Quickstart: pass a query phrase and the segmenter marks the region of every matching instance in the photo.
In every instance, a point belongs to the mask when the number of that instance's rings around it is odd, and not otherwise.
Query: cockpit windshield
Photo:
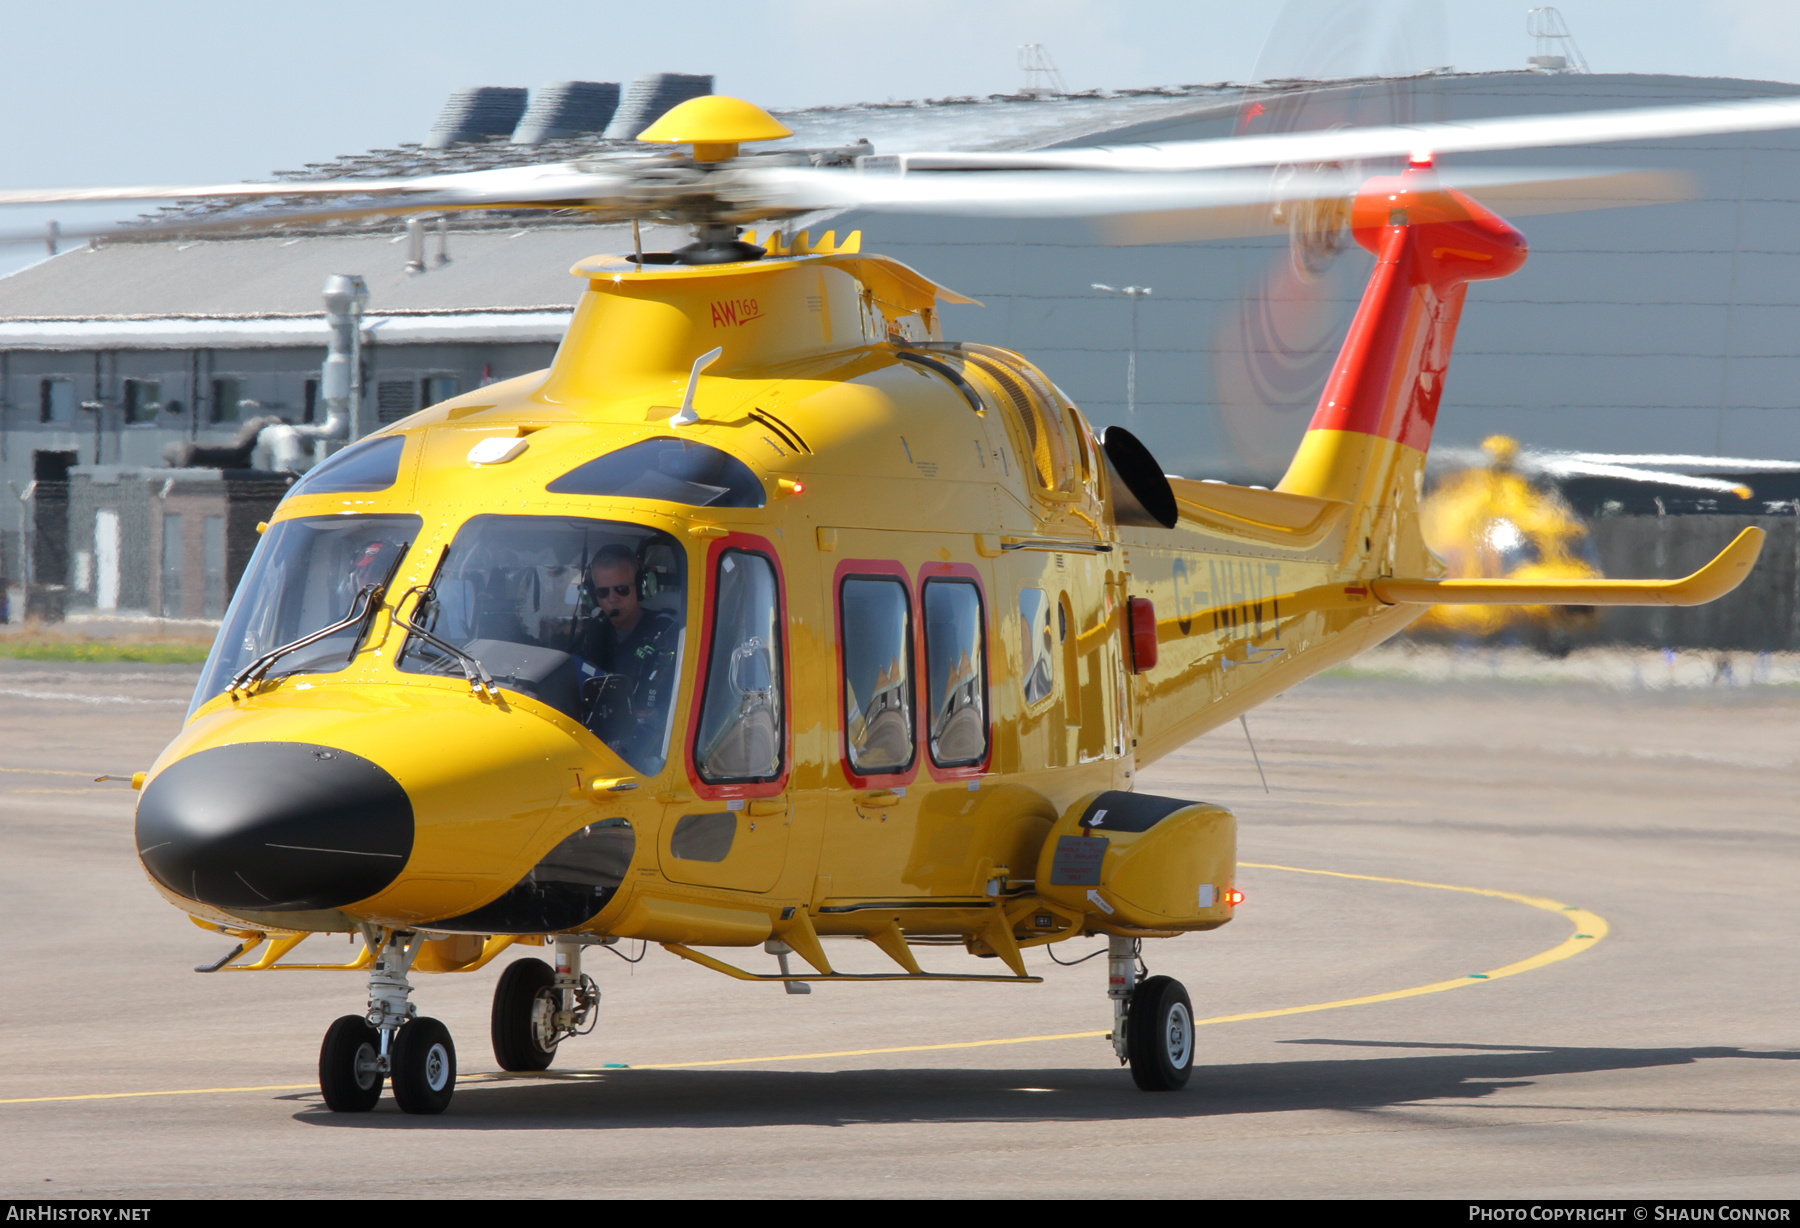
[[[595,733],[636,771],[654,775],[667,760],[686,623],[686,558],[678,541],[666,533],[629,523],[562,516],[486,515],[473,518],[458,531],[423,602],[405,613],[434,638],[478,661],[498,685],[558,709]],[[404,671],[462,677],[465,671],[459,658],[417,634],[410,636],[399,660]]]
[[[271,525],[258,545],[224,619],[223,628],[204,668],[191,711],[223,691],[238,672],[267,653],[331,626],[351,613],[364,589],[386,584],[421,526],[420,517],[408,515],[332,515],[284,520]],[[334,672],[347,666],[362,627],[353,625],[282,657],[270,666],[268,676]]]

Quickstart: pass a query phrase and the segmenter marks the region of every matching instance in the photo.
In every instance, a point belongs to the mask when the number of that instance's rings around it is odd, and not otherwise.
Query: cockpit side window
[[[479,662],[498,685],[543,703],[582,723],[639,773],[656,774],[667,761],[686,625],[685,555],[677,540],[658,530],[623,522],[560,516],[483,515],[464,523],[439,564],[438,573],[415,607],[401,611],[431,636],[410,635],[398,661],[402,671],[462,677],[466,657]]]
[[[708,784],[769,782],[779,779],[784,769],[785,737],[784,663],[782,656],[782,615],[778,578],[772,561],[761,553],[729,548],[719,553],[714,583],[712,641],[693,754],[696,772]]]
[[[413,515],[334,515],[279,520],[263,534],[227,611],[221,631],[202,674],[191,711],[223,691],[238,671],[267,653],[333,625],[351,613],[363,591],[387,584],[422,523]],[[331,673],[346,667],[362,628],[351,626],[275,660],[267,676],[272,678],[295,673]]]

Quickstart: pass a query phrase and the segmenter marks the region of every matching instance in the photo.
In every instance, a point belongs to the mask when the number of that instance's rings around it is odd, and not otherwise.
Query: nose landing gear
[[[1122,1064],[1129,1062],[1134,1083],[1145,1091],[1171,1091],[1183,1088],[1191,1076],[1195,1047],[1191,1002],[1181,982],[1166,976],[1138,976],[1142,969],[1137,940],[1111,935],[1108,949],[1109,995],[1114,1005],[1114,1025],[1110,1038]]]
[[[419,1016],[409,1000],[412,989],[407,975],[423,940],[421,935],[365,929],[364,940],[378,950],[369,977],[369,1007],[365,1016],[344,1016],[335,1021],[326,1033],[320,1052],[320,1085],[327,1107],[336,1112],[368,1112],[378,1103],[384,1081],[390,1081],[397,1106],[411,1114],[437,1114],[447,1107],[454,1091],[456,1072],[455,1048],[447,1028],[438,1020]]]

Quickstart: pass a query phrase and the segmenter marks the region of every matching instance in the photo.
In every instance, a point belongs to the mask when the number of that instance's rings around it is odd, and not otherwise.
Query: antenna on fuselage
[[[722,347],[714,347],[712,350],[698,357],[692,366],[680,410],[668,420],[671,427],[680,427],[693,424],[698,421],[698,416],[693,407],[693,402],[699,376],[702,372],[722,355]]]

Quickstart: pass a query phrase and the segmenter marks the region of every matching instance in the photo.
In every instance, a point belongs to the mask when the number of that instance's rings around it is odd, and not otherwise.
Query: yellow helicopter
[[[208,972],[337,967],[367,976],[368,1007],[331,1025],[319,1054],[324,1101],[335,1111],[368,1111],[387,1085],[406,1113],[442,1112],[456,1087],[456,1047],[444,1025],[416,1010],[411,974],[474,972],[517,943],[551,950],[508,965],[495,990],[491,1042],[506,1070],[546,1069],[562,1041],[593,1028],[601,995],[581,967],[584,948],[638,938],[740,981],[1032,980],[1021,951],[1086,935],[1106,936],[1114,1050],[1144,1090],[1186,1083],[1196,1053],[1190,999],[1171,977],[1141,975],[1141,941],[1221,927],[1235,912],[1235,818],[1220,806],[1134,792],[1139,767],[1403,628],[1432,603],[1698,603],[1725,594],[1748,574],[1763,535],[1753,528],[1686,580],[1446,580],[1419,532],[1424,463],[1466,283],[1513,272],[1527,255],[1522,235],[1439,173],[1426,149],[1478,149],[1800,123],[1793,103],[1298,134],[1254,140],[991,155],[908,155],[846,170],[751,158],[738,145],[787,133],[751,104],[715,96],[682,104],[639,138],[691,147],[679,154],[410,181],[219,187],[217,194],[278,199],[255,223],[424,209],[544,206],[693,222],[690,247],[584,260],[572,271],[587,287],[550,369],[437,404],[337,453],[305,475],[274,514],[228,611],[183,729],[137,784],[137,850],[153,887],[202,926],[238,941]],[[1350,231],[1378,262],[1308,433],[1276,490],[1166,477],[1142,443],[1115,426],[1097,434],[1049,376],[1013,352],[943,339],[939,306],[968,300],[848,238],[737,228],[828,206],[1156,215],[1159,234],[1184,209],[1203,230],[1307,194],[1351,197]],[[291,962],[295,946],[319,932],[361,935],[361,955],[343,966]],[[867,939],[894,963],[879,977],[835,972],[827,939]],[[998,963],[955,974],[923,973],[911,948],[949,944]],[[1403,172],[1350,182],[1344,160],[1411,155]],[[760,949],[777,961],[764,972],[700,948]],[[1254,169],[1318,163],[1310,178]]]
[[[1569,479],[1595,478],[1731,499],[1744,507],[1755,493],[1739,479],[1704,476],[1708,473],[1792,473],[1800,464],[1757,458],[1668,454],[1617,454],[1529,449],[1509,437],[1497,435],[1485,439],[1479,449],[1443,448],[1431,453],[1432,468],[1441,464],[1449,469],[1428,486],[1419,510],[1421,532],[1428,548],[1446,564],[1446,575],[1457,578],[1599,579],[1599,559],[1588,539],[1588,527],[1556,485]],[[1476,638],[1529,627],[1553,651],[1568,649],[1570,633],[1592,625],[1597,611],[1580,606],[1463,604],[1431,607],[1413,626],[1420,631]]]

